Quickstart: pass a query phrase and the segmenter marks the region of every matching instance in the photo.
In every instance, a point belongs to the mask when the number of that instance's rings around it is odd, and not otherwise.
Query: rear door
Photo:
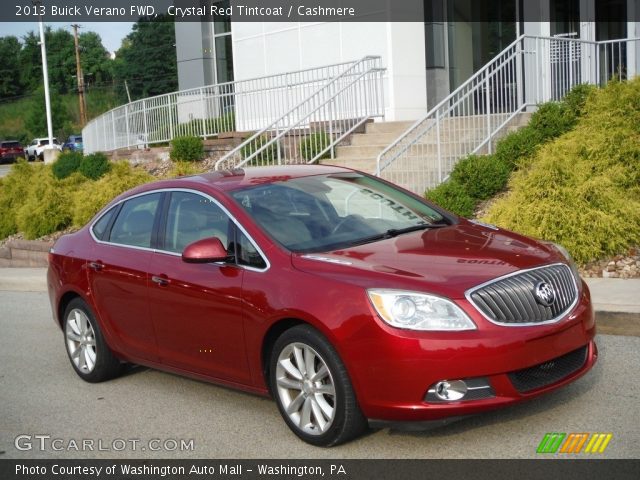
[[[148,272],[153,254],[152,238],[163,193],[156,192],[142,195],[126,200],[96,222],[91,230],[96,241],[92,257],[88,263],[88,277],[95,304],[110,339],[112,348],[129,357],[139,358],[154,361],[158,360],[156,339],[149,311],[148,298]],[[105,218],[107,214],[114,217]]]

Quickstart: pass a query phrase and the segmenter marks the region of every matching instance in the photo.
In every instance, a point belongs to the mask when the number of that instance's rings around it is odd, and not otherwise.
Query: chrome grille
[[[569,267],[563,264],[556,264],[519,272],[495,280],[471,290],[466,294],[471,303],[492,322],[507,325],[521,325],[547,323],[555,321],[562,317],[576,304],[578,296],[578,290],[572,273]],[[547,306],[535,296],[536,287],[542,283],[546,283],[552,286],[555,293],[555,301]]]

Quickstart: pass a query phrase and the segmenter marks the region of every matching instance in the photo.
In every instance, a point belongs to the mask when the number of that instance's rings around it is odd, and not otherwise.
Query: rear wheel
[[[346,442],[364,432],[368,424],[361,412],[345,367],[334,348],[325,337],[309,326],[297,326],[282,334],[275,343],[271,356],[270,373],[271,388],[281,414],[291,430],[304,441],[317,446],[331,446]]]
[[[122,364],[113,354],[106,343],[93,313],[86,303],[79,297],[70,302],[65,311],[63,329],[66,349],[68,356],[75,371],[83,380],[93,383],[104,381],[118,376],[122,370]]]

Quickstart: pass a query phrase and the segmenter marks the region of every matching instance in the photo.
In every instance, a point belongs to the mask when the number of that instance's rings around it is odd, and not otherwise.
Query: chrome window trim
[[[487,320],[495,325],[509,327],[523,327],[547,325],[559,322],[563,318],[574,309],[578,302],[580,297],[580,292],[576,280],[568,264],[560,262],[527,269],[519,270],[490,280],[465,291],[465,297],[470,304]],[[486,315],[476,304],[471,297],[474,292],[487,286],[505,279],[522,274],[551,267],[560,266],[568,270],[574,286],[576,294],[572,303],[557,316],[549,320],[540,322],[510,323],[499,322]]]
[[[263,269],[235,263],[237,267],[248,270],[262,273],[270,269],[271,264],[268,258],[252,237],[240,223],[235,218],[228,209],[212,196],[198,190],[186,188],[161,188],[163,189],[152,190],[144,192],[124,198],[114,204],[94,221],[90,224],[89,231],[91,236],[96,243],[101,244],[149,252],[181,257],[182,254],[165,250],[135,246],[100,240],[94,234],[93,229],[96,223],[105,215],[114,208],[126,201],[147,195],[161,193],[182,192],[196,194],[201,196],[209,200],[219,207],[246,237],[258,252],[267,266]],[[211,262],[214,264],[222,266],[227,264],[220,262]]]

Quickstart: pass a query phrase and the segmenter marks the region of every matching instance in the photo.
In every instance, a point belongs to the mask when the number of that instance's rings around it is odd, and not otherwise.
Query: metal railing
[[[315,92],[278,118],[255,133],[240,145],[217,161],[215,168],[237,168],[245,166],[260,166],[278,164],[304,163],[311,164],[327,156],[333,158],[335,146],[346,137],[368,120],[384,116],[384,107],[382,81],[383,70],[380,57],[366,56],[327,82]]]
[[[124,148],[144,148],[149,145],[167,142],[178,136],[189,135],[204,138],[231,131],[254,131],[270,124],[348,69],[359,62],[353,61],[281,74],[190,89],[138,100],[116,108],[90,121],[83,130],[85,152],[108,151]]]
[[[459,159],[474,153],[491,153],[497,140],[519,121],[518,117],[526,108],[543,102],[562,99],[574,86],[583,83],[603,85],[613,78],[623,79],[637,74],[640,69],[640,39],[626,39],[598,42],[570,38],[529,36],[522,35],[408,129],[401,136],[382,151],[377,158],[376,174],[421,195],[429,188],[433,188],[446,179]]]

